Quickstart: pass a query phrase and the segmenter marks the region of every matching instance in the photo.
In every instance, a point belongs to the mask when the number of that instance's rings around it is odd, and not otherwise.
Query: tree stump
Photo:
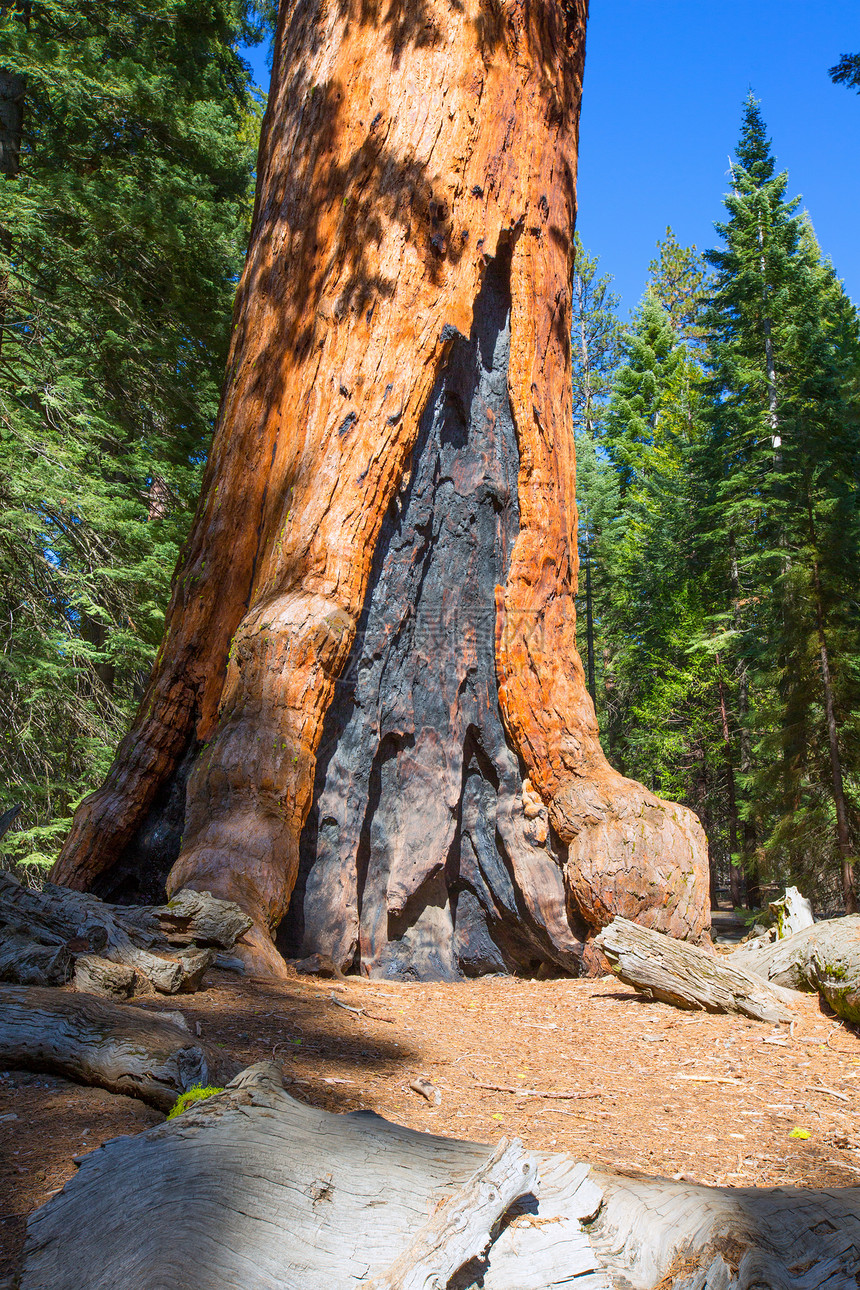
[[[814,919],[811,902],[801,894],[797,887],[787,887],[782,898],[770,903],[769,908],[776,920],[776,934],[779,939],[786,938],[814,924]]]

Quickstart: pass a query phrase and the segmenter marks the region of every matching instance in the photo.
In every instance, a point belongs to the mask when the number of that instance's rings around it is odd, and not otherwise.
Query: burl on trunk
[[[81,806],[53,878],[118,899],[157,898],[159,885],[202,888],[243,905],[257,925],[249,955],[258,970],[283,967],[272,940],[296,954],[318,951],[371,974],[425,977],[554,966],[576,972],[589,960],[589,936],[618,913],[695,940],[708,926],[706,848],[696,817],[615,773],[605,761],[575,644],[576,522],[570,383],[570,291],[577,140],[587,0],[301,0],[282,5],[250,253],[238,295],[224,396],[198,512],[169,607],[165,637],[146,697],[104,786]]]

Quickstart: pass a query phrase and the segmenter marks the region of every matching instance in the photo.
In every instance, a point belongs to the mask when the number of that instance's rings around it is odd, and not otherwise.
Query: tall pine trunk
[[[742,837],[742,852],[748,908],[752,909],[759,908],[761,903],[761,884],[757,853],[757,836],[755,823],[746,816],[743,820]],[[746,779],[752,772],[752,750],[749,726],[749,678],[746,660],[741,656],[738,667],[738,717],[741,773]],[[734,534],[730,538],[730,573],[732,592],[732,604],[733,624],[738,635],[742,636],[741,607],[741,588]]]
[[[435,0],[353,8],[301,0],[281,8],[249,258],[239,290],[224,394],[198,512],[169,606],[165,636],[147,694],[104,786],[82,805],[53,877],[135,898],[164,870],[169,892],[187,884],[238,901],[256,921],[248,958],[254,970],[282,970],[272,937],[294,954],[317,950],[370,974],[422,977],[588,964],[591,932],[619,912],[695,938],[708,926],[706,847],[696,818],[616,774],[605,761],[575,644],[576,512],[571,402],[570,307],[577,139],[586,0]]]
[[[807,488],[806,502],[812,555],[813,585],[820,664],[831,769],[831,778],[837,827],[837,844],[840,857],[843,894],[847,914],[858,913],[858,903],[851,850],[845,794],[828,645],[825,623],[824,604],[817,551],[816,527],[812,499]]]
[[[715,659],[717,673],[721,731],[725,756],[730,862],[729,868],[731,899],[734,908],[740,907],[742,896],[739,866],[735,862],[738,845],[738,815],[733,750],[720,657],[717,653]]]

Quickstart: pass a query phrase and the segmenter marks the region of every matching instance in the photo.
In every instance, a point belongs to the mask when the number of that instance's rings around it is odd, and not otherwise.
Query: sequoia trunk
[[[618,912],[692,938],[707,931],[707,859],[696,818],[611,771],[604,758],[575,643],[576,521],[570,379],[570,295],[577,137],[587,0],[435,0],[387,5],[299,0],[281,8],[251,247],[239,294],[225,391],[197,516],[168,613],[166,635],[147,694],[104,786],[83,804],[53,877],[125,900],[191,885],[237,901],[254,919],[254,967],[280,969],[271,938],[292,905],[281,944],[373,973],[422,976],[554,966],[579,971],[590,933]]]

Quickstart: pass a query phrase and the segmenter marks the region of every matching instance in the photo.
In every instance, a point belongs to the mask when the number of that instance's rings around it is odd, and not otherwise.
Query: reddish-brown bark
[[[408,481],[422,418],[454,349],[473,331],[475,305],[492,263],[504,263],[510,301],[506,402],[516,433],[518,529],[496,592],[495,653],[499,706],[508,739],[529,778],[518,809],[539,844],[553,825],[565,874],[569,916],[579,935],[621,913],[694,938],[707,929],[707,865],[703,834],[694,817],[614,773],[604,759],[575,644],[576,517],[570,405],[570,288],[578,123],[587,0],[408,0],[300,0],[282,7],[270,99],[261,146],[257,203],[249,258],[239,291],[225,391],[198,513],[170,606],[164,641],[147,695],[104,786],[83,803],[53,878],[84,888],[117,863],[183,759],[191,763],[182,848],[167,885],[205,888],[241,904],[256,920],[255,965],[279,969],[270,937],[287,910],[298,870],[300,835],[311,805],[317,749],[337,679],[353,649],[383,520]],[[546,916],[547,888],[522,858],[511,858],[522,907],[563,957],[580,945],[560,906]],[[390,898],[401,914],[415,887]]]

